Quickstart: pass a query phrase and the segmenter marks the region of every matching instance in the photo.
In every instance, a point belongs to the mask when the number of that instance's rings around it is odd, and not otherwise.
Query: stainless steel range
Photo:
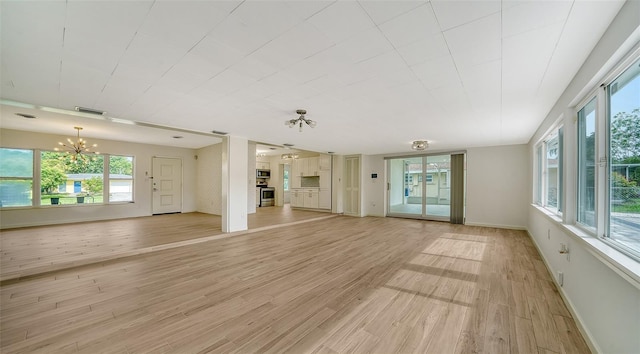
[[[275,188],[273,187],[264,187],[260,186],[260,202],[259,206],[262,207],[272,206],[275,205]]]

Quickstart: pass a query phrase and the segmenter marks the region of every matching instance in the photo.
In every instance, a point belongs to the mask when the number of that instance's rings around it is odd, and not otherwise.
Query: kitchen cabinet
[[[331,187],[331,171],[321,170],[318,172],[319,178],[319,187],[322,189],[330,189]]]
[[[306,158],[306,168],[304,172],[304,176],[318,176],[319,158],[317,157],[313,157],[309,158]]]
[[[323,154],[322,153],[319,157],[318,169],[321,171],[326,170],[331,170],[331,155]]]
[[[293,207],[304,207],[303,203],[304,201],[303,197],[304,191],[300,189],[292,189],[290,192],[290,206]]]
[[[331,209],[331,189],[321,188],[319,189],[318,198],[318,208],[321,209]]]
[[[299,175],[295,175],[291,174],[289,178],[290,188],[291,189],[297,188],[301,188],[301,178]]]
[[[301,164],[301,160],[303,159],[294,159],[291,164],[291,176],[298,176],[298,177],[302,176]]]
[[[318,201],[319,195],[319,191],[316,189],[304,189],[303,198],[303,207],[317,209],[319,204],[319,199]]]
[[[270,170],[270,163],[268,162],[257,161],[256,164],[256,169],[261,169]]]

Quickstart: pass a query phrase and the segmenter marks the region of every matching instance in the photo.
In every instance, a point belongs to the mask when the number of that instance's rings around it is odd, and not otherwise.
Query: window
[[[0,148],[0,207],[8,207],[31,206],[32,202],[33,168],[33,150]]]
[[[289,191],[289,168],[287,167],[286,166],[283,172],[283,185],[284,191]]]
[[[109,202],[133,202],[133,156],[109,156]]]
[[[40,204],[45,205],[99,203],[103,203],[103,184],[104,156],[100,155],[92,158],[86,163],[75,163],[70,161],[66,153],[43,151],[41,154],[41,197]]]
[[[577,222],[583,225],[594,229],[596,225],[595,209],[596,177],[596,136],[595,132],[596,116],[596,98],[594,98],[581,109],[578,113],[578,182],[577,209]]]
[[[607,173],[607,189],[608,229],[604,231],[608,237],[623,247],[628,248],[640,255],[640,93],[640,60],[639,59],[607,86],[607,114],[609,131],[607,135],[609,154]]]
[[[535,188],[535,203],[542,206],[542,191],[543,183],[542,185],[543,167],[542,163],[543,157],[542,158],[543,152],[542,145],[539,145],[536,149],[536,169],[535,167],[536,174],[535,181],[536,179]]]
[[[427,174],[426,177],[426,182],[429,183],[433,183],[433,174]]]
[[[133,202],[134,180],[133,176],[134,160],[133,156],[101,155],[94,156],[85,163],[75,163],[71,161],[66,153],[46,151],[4,148],[0,148],[0,207],[14,207],[38,205],[83,204],[94,204],[108,202]],[[40,192],[35,194],[33,180],[34,176],[39,177]],[[39,156],[40,163],[34,165],[34,156]],[[109,191],[108,200],[104,200],[105,190]],[[106,177],[104,172],[106,167],[110,170]]]
[[[536,193],[535,195],[536,203],[558,214],[562,213],[562,196],[563,188],[562,184],[563,172],[563,128],[559,127],[552,130],[536,148]]]

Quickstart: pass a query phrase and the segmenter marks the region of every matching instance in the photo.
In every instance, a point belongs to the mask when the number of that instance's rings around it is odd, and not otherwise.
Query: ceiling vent
[[[88,108],[83,107],[75,106],[75,110],[81,113],[91,114],[96,115],[105,115],[106,113],[106,112]]]
[[[35,119],[37,117],[35,116],[30,114],[20,113],[15,113],[15,115],[25,118],[31,119]]]
[[[219,135],[226,135],[229,133],[220,131],[214,130],[212,130],[211,133]]]

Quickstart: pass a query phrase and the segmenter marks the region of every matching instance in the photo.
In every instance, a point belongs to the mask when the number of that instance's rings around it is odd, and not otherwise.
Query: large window
[[[26,150],[22,149],[0,148],[0,207],[20,207],[36,205],[46,206],[96,204],[118,202],[133,202],[134,177],[133,179],[134,163],[132,156],[124,156],[96,155],[85,161],[71,162],[68,154],[51,151]],[[110,172],[105,175],[105,168]]]
[[[85,163],[81,162],[73,162],[69,160],[66,153],[57,152],[43,151],[41,155],[41,205],[76,204],[80,204],[103,203],[103,194],[104,156],[100,155],[94,157],[90,159]]]
[[[562,213],[562,197],[563,187],[562,183],[563,173],[563,127],[558,127],[551,131],[536,148],[536,183],[535,202],[555,213]]]
[[[0,148],[0,207],[8,207],[31,206],[32,202],[33,168],[33,150],[14,149]]]
[[[133,157],[129,156],[109,156],[109,202],[129,202],[133,201]]]
[[[607,174],[607,188],[608,201],[606,206],[609,211],[607,236],[612,240],[640,254],[640,60],[639,59],[607,86],[608,118],[609,126],[608,140],[609,154]]]
[[[596,177],[596,137],[595,133],[596,99],[595,97],[578,112],[578,172],[577,219],[578,223],[591,228],[595,228],[596,224],[595,209]]]

